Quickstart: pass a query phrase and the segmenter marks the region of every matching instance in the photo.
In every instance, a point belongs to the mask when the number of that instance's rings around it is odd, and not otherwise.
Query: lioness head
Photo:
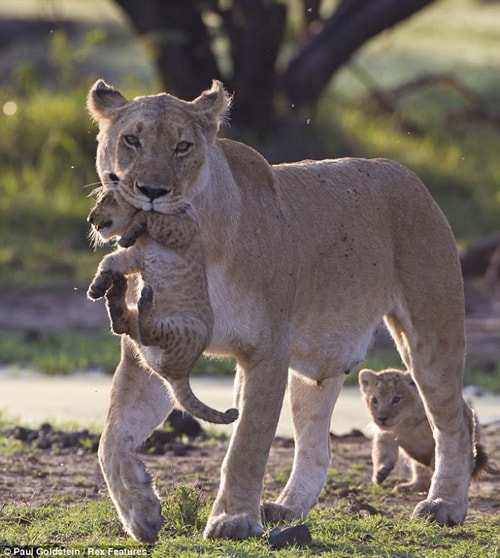
[[[96,167],[103,185],[110,189],[119,189],[128,202],[138,209],[169,214],[179,204],[185,203],[185,199],[192,199],[203,182],[207,148],[214,140],[220,123],[224,118],[229,107],[230,101],[220,82],[214,81],[211,88],[191,102],[183,101],[165,93],[137,98],[128,102],[123,95],[100,79],[91,88],[88,98],[88,109],[99,125]]]
[[[89,235],[93,244],[96,245],[107,241],[116,236],[122,236],[131,224],[134,216],[138,210],[127,202],[117,191],[109,190],[102,193],[98,198],[94,206],[91,210],[87,218],[92,227]]]
[[[365,369],[359,372],[358,380],[365,403],[375,423],[382,429],[393,429],[405,418],[409,416],[416,418],[421,414],[425,418],[425,411],[416,385],[409,372],[404,372],[394,369],[388,369],[377,373],[371,370]]]

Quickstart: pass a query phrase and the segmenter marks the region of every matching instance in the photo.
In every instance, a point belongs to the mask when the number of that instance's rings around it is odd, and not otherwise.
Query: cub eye
[[[187,141],[181,141],[176,145],[175,150],[175,154],[183,154],[187,152],[191,147],[192,145],[193,144]]]
[[[394,405],[398,404],[401,400],[401,397],[399,396],[394,396],[392,399],[392,404]]]
[[[132,134],[127,134],[123,136],[124,141],[128,146],[132,147],[137,148],[140,144],[138,137]]]
[[[371,402],[374,407],[376,407],[378,404],[378,399],[376,397],[372,397]]]

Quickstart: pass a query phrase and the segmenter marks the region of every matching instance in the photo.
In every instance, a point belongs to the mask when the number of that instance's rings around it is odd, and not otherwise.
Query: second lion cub
[[[431,427],[426,415],[425,409],[417,387],[411,376],[410,372],[393,369],[384,370],[378,373],[373,370],[365,369],[360,371],[358,378],[364,400],[376,428],[372,449],[373,474],[372,481],[380,485],[388,476],[396,464],[400,448],[409,457],[412,476],[411,481],[398,485],[398,489],[413,489],[420,492],[425,492],[429,489],[435,460],[435,443]],[[486,453],[478,442],[477,424],[474,423],[475,463],[472,479],[482,471],[491,472]]]
[[[118,192],[109,190],[102,194],[89,214],[88,219],[97,235],[106,241],[115,236],[121,237],[118,243],[122,247],[103,258],[88,291],[89,299],[99,299],[105,295],[113,331],[118,334],[127,334],[137,345],[138,353],[145,363],[168,381],[176,400],[187,412],[201,419],[216,423],[231,423],[239,416],[235,408],[222,413],[205,405],[195,397],[189,385],[189,374],[210,340],[213,326],[213,315],[209,300],[202,247],[195,212],[189,202],[175,213],[166,215],[138,210],[128,204]],[[128,306],[126,300],[127,282],[125,275],[140,274],[144,284],[136,308]]]

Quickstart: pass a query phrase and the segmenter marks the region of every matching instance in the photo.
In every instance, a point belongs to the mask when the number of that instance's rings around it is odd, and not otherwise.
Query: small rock
[[[269,543],[273,549],[278,549],[294,545],[299,546],[303,546],[311,544],[312,538],[309,530],[307,526],[303,524],[299,525],[289,526],[275,526],[269,533]]]

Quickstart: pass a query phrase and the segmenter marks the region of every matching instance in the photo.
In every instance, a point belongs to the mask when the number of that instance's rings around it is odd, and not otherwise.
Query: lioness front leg
[[[390,329],[397,332],[405,323],[405,333],[411,356],[411,371],[422,398],[435,440],[435,467],[430,488],[426,500],[417,505],[414,511],[415,516],[429,516],[441,524],[454,525],[463,523],[467,514],[469,485],[473,468],[473,417],[462,396],[463,373],[465,346],[463,300],[461,296],[462,286],[459,275],[456,270],[442,272],[456,279],[456,284],[448,287],[449,291],[440,293],[432,298],[433,314],[421,316],[424,306],[417,304],[409,305],[407,313],[395,316],[391,315],[386,317]],[[429,298],[440,284],[437,280],[425,290],[424,283],[426,277],[420,277],[407,287],[408,300],[418,300],[416,294],[410,297],[411,289],[422,289]]]
[[[136,449],[168,415],[173,405],[166,384],[159,376],[140,366],[136,358],[132,343],[127,337],[122,336],[122,358],[114,376],[109,410],[104,430],[99,447],[99,462],[111,496],[126,531],[138,541],[149,543],[156,541],[162,522],[160,501],[154,488],[151,477],[136,454]]]
[[[274,437],[284,395],[288,363],[288,357],[269,359],[255,353],[251,361],[243,362],[239,361],[237,402],[240,412],[240,417],[236,424],[227,453],[222,465],[220,488],[204,532],[205,538],[219,538],[242,539],[262,534],[263,530],[260,509],[263,478],[271,444]]]
[[[288,482],[275,503],[265,503],[263,507],[264,517],[271,522],[304,518],[315,504],[324,484],[331,457],[329,438],[331,415],[344,381],[344,376],[326,379],[320,385],[291,371],[289,375],[289,395],[294,434],[295,446],[293,469]]]

